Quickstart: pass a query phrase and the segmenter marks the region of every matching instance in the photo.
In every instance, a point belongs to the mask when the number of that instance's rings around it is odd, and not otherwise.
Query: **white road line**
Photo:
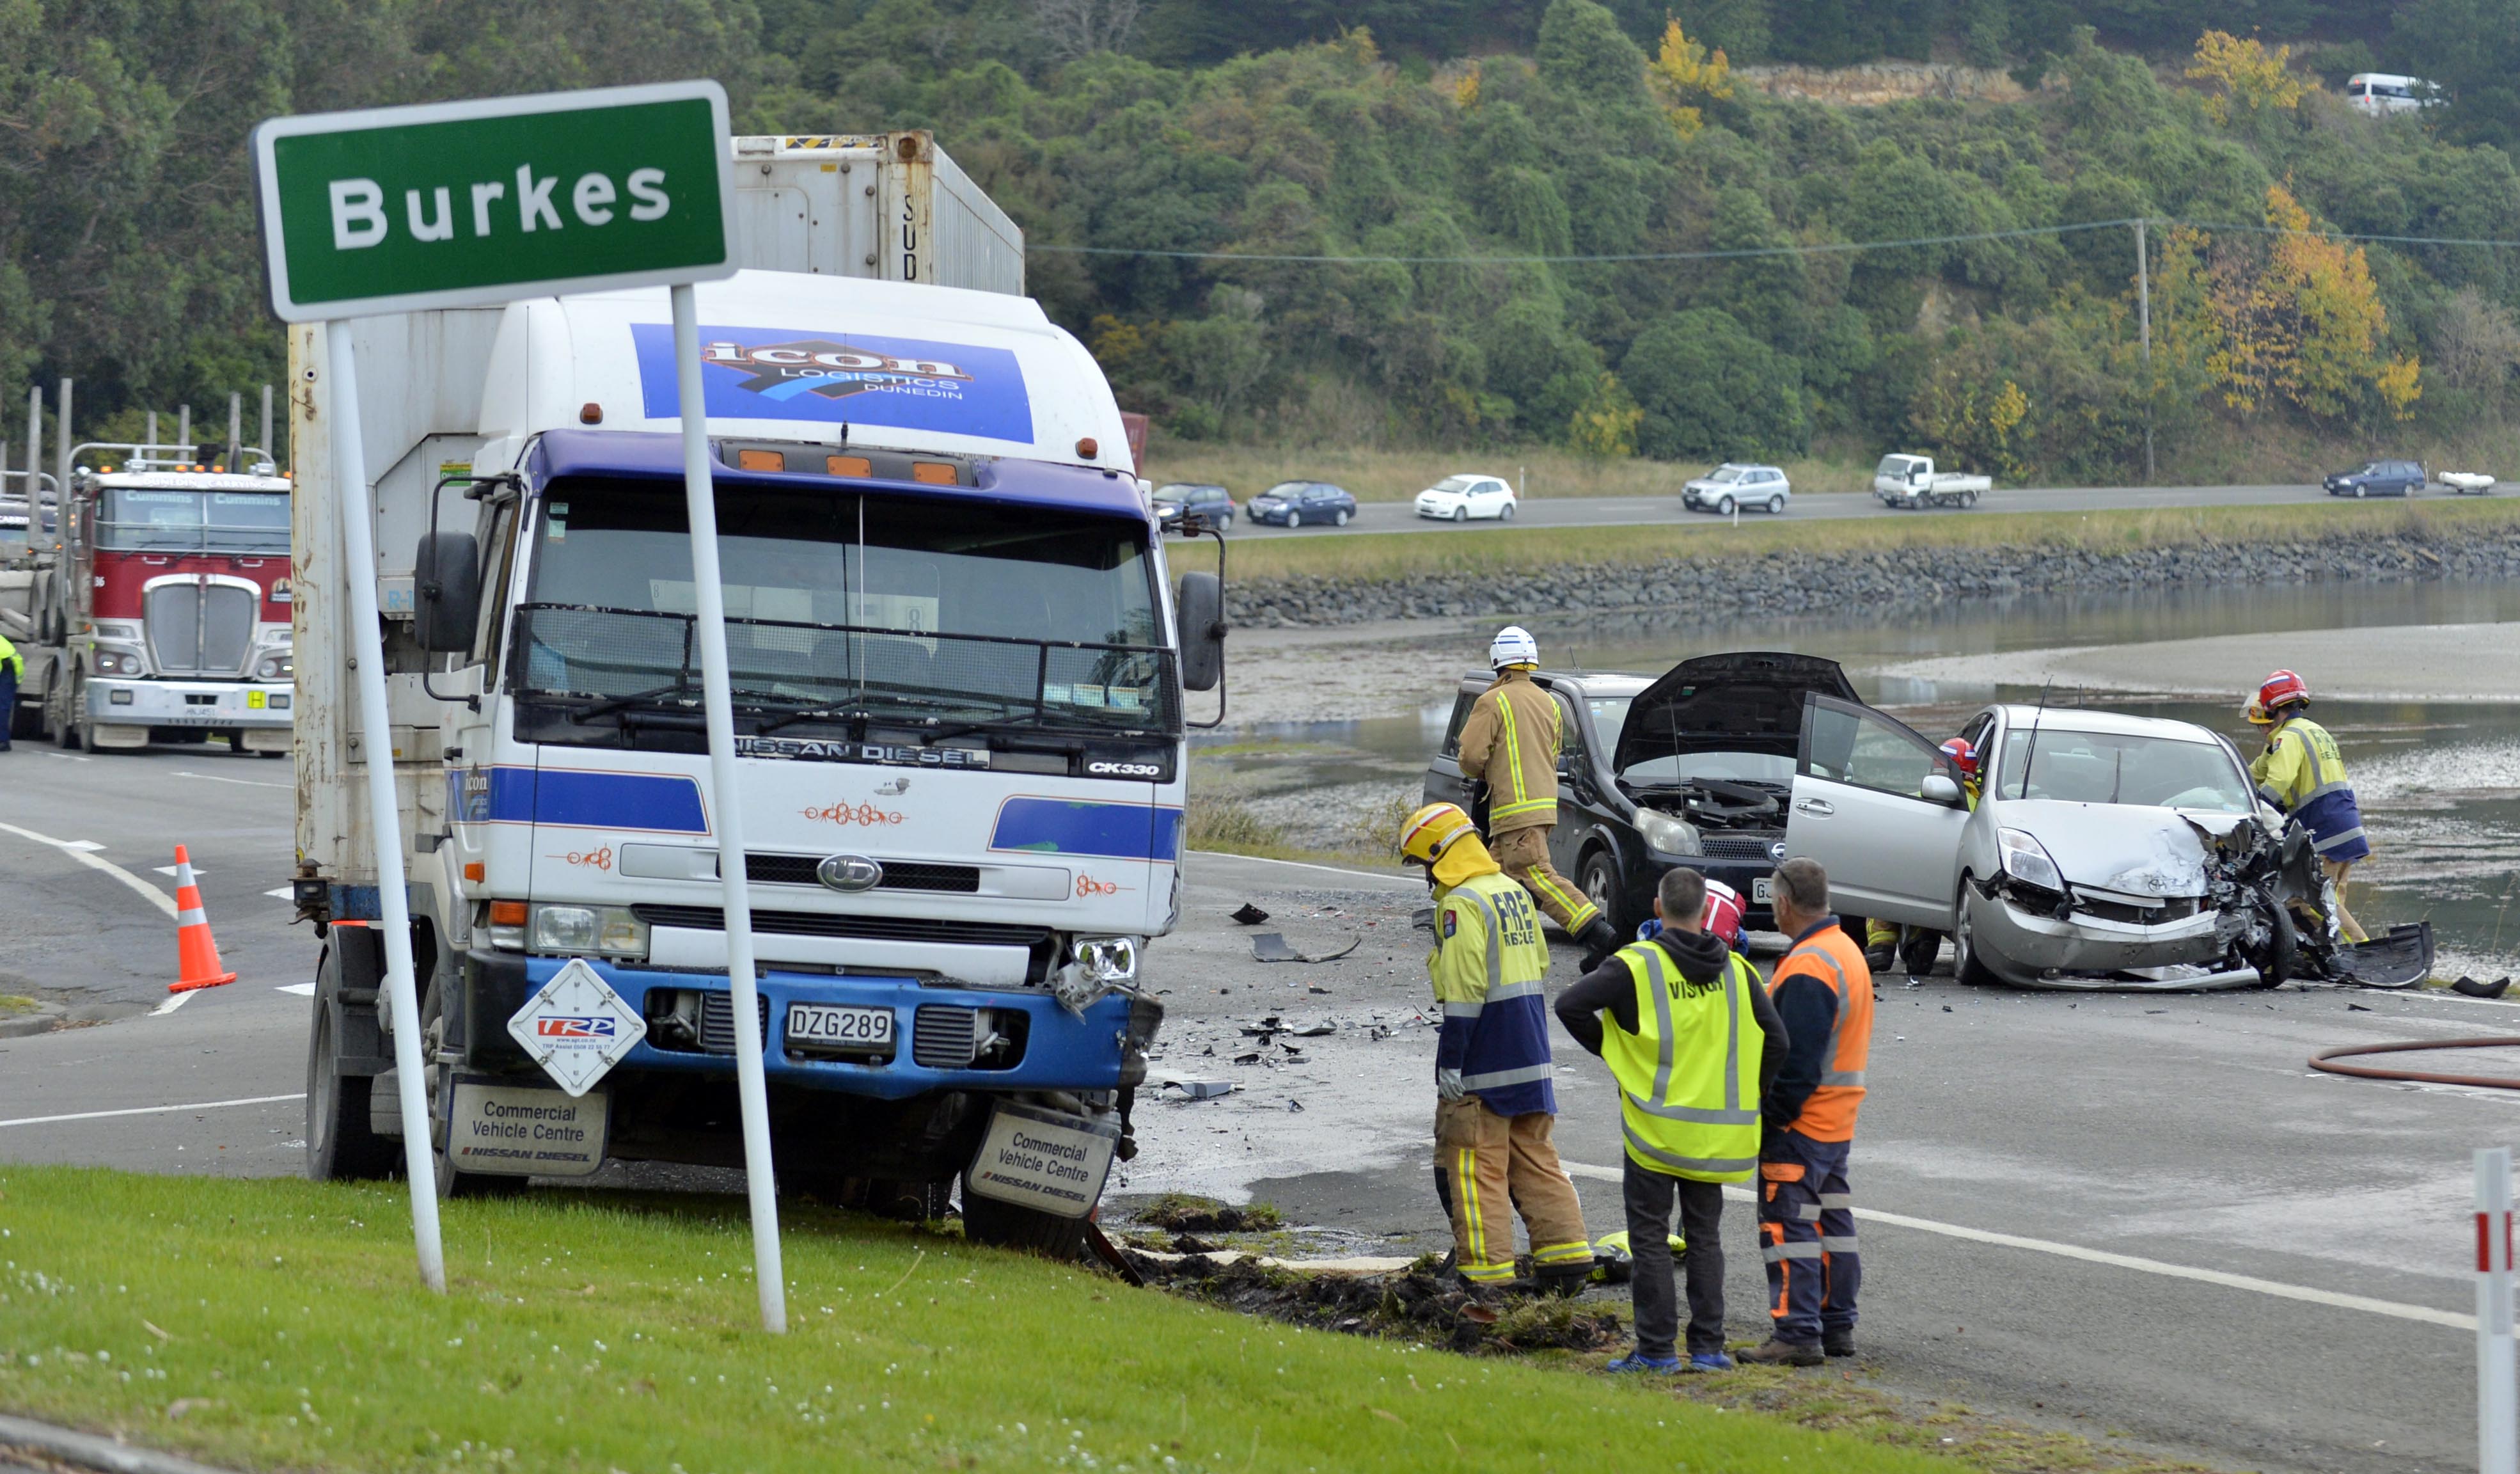
[[[91,760],[88,757],[65,753],[46,751],[44,756],[65,760],[69,760],[85,762]]]
[[[304,1092],[232,1099],[212,1102],[158,1106],[0,1120],[0,1128],[5,1128],[209,1110],[303,1100]]]
[[[1856,1219],[1968,1241],[2034,1252],[2160,1276],[2200,1282],[2270,1296],[2474,1332],[2478,1324],[2471,1314],[2336,1292],[2105,1251],[2054,1241],[2003,1233],[1858,1207]],[[1571,1175],[1605,1181],[1623,1181],[1622,1170],[1563,1161],[1562,1165]],[[1728,1187],[1725,1194],[1737,1201],[1754,1202],[1756,1197],[1743,1188]]]
[[[294,790],[293,782],[286,784],[251,780],[247,780],[177,769],[175,776],[246,786]]]
[[[313,982],[276,986],[276,990],[304,997],[312,997],[317,987]]]
[[[264,897],[283,899],[292,899],[294,895],[293,888],[285,886],[265,891],[261,893]]]
[[[137,874],[86,852],[79,847],[79,842],[68,842],[7,823],[0,823],[0,831],[59,849],[77,863],[111,875],[147,898],[170,919],[175,917],[177,908],[171,897]]]
[[[109,848],[100,843],[86,840],[75,840],[61,842],[63,848],[82,852],[97,852]]]
[[[1369,871],[1306,862],[1292,861],[1222,852],[1191,851],[1190,853],[1201,856],[1322,871],[1328,873],[1355,877],[1421,891],[1424,883],[1410,876]]]
[[[178,873],[177,867],[173,865],[152,867],[154,872],[174,879]],[[194,866],[194,873],[197,879],[205,876],[210,872],[201,867]]]
[[[183,1006],[200,990],[193,990],[173,994],[150,1011],[149,1017],[158,1017],[170,1014]]]

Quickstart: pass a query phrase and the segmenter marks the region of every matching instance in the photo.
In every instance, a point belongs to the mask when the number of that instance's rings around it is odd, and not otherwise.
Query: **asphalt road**
[[[2006,489],[1987,493],[1974,509],[1894,510],[1868,495],[1846,493],[1809,494],[1793,497],[1778,521],[1822,520],[1858,517],[1953,517],[2028,512],[2077,512],[2224,505],[2270,505],[2328,499],[2317,484],[2156,487],[2078,487]],[[1418,518],[1410,502],[1364,502],[1345,530],[1323,524],[1294,530],[1255,524],[1238,514],[1229,537],[1332,536],[1366,532],[1448,530],[1469,532],[1501,530],[1648,525],[1718,527],[1727,521],[1709,513],[1690,513],[1676,494],[1664,496],[1530,498],[1521,503],[1514,520],[1452,524]],[[1766,514],[1745,510],[1738,514],[1744,525],[1761,520]]]
[[[2473,1409],[2468,1150],[2511,1139],[2514,1098],[2488,1092],[2383,1085],[2311,1074],[2306,1055],[2350,1040],[2520,1033],[2510,1005],[2316,990],[2192,998],[2056,996],[1964,990],[1943,978],[1884,981],[1855,1176],[1866,1266],[1862,1372],[1890,1390],[2221,1465],[2308,1470],[2472,1468]],[[1,987],[69,1000],[108,1022],[0,1041],[0,1159],[248,1175],[300,1171],[305,999],[281,989],[309,979],[314,943],[273,896],[290,866],[289,797],[283,763],[172,752],[73,760],[22,744],[0,760]],[[1250,1191],[1304,1221],[1406,1252],[1443,1239],[1427,1173],[1433,1041],[1408,881],[1200,854],[1192,858],[1183,931],[1151,950],[1148,977],[1171,1009],[1159,1071],[1235,1082],[1234,1094],[1201,1103],[1150,1098],[1138,1114],[1144,1151],[1114,1191]],[[234,984],[155,1015],[173,957],[167,917],[132,887],[25,833],[105,847],[81,853],[129,867],[151,887],[178,838],[191,844]],[[1600,1066],[1559,1037],[1559,1140],[1597,1234],[1617,1223],[1617,1110]],[[1252,900],[1297,944],[1361,939],[1346,959],[1318,965],[1257,963],[1228,910]],[[1726,1224],[1734,1335],[1760,1335],[1762,1291],[1749,1207],[1740,1204]],[[1332,1032],[1258,1045],[1242,1031],[1270,1015]]]

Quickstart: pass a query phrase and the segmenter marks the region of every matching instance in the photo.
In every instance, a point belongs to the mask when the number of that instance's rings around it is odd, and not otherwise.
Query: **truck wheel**
[[[307,1176],[316,1181],[373,1180],[390,1175],[399,1159],[398,1143],[372,1132],[370,1117],[372,1078],[341,1073],[333,1000],[338,990],[338,970],[329,947],[319,963],[307,1066],[306,1104]]]
[[[967,1173],[961,1197],[967,1238],[981,1244],[1035,1253],[1058,1260],[1072,1261],[1084,1258],[1086,1246],[1086,1220],[1063,1218],[980,1195],[970,1191]]]
[[[1974,489],[1965,493],[1962,504],[1966,508],[1972,508],[1976,505],[1979,495]]]
[[[445,1143],[432,1142],[431,1158],[438,1196],[442,1199],[466,1197],[480,1198],[517,1196],[529,1186],[526,1176],[462,1172],[453,1166]],[[422,1016],[423,1058],[434,1061],[441,1055],[444,1032],[439,990],[432,987]],[[442,1114],[452,1082],[453,1064],[429,1065],[426,1073],[428,1101],[432,1123]],[[405,1129],[433,1129],[428,1126],[406,1123]]]

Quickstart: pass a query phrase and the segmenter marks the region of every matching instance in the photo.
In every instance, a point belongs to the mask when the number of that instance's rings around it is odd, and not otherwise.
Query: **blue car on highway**
[[[1246,503],[1246,515],[1253,524],[1282,525],[1290,528],[1326,524],[1342,528],[1355,516],[1358,503],[1352,494],[1335,484],[1315,481],[1282,481]]]
[[[2421,463],[2410,460],[2373,460],[2352,472],[2332,475],[2324,479],[2323,486],[2327,494],[2361,498],[2381,495],[2412,496],[2427,484],[2427,475]]]

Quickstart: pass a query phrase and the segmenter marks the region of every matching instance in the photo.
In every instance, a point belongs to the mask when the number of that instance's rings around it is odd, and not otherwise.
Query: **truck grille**
[[[234,676],[243,674],[251,646],[258,596],[243,586],[213,582],[204,576],[190,580],[162,582],[148,590],[143,599],[146,632],[154,666],[161,674]]]
[[[936,1069],[962,1069],[969,1067],[975,1055],[980,1010],[956,1006],[922,1005],[916,1010],[913,1036],[913,1060],[920,1066]]]
[[[705,992],[701,999],[700,1048],[706,1053],[732,1055],[736,1052],[736,1033],[733,1021],[732,992]],[[767,1042],[768,1000],[756,995],[761,1026],[760,1036]]]
[[[754,931],[783,935],[932,943],[947,944],[1031,947],[1048,941],[1051,932],[1043,927],[924,918],[847,915],[755,909],[752,915]],[[634,914],[649,925],[700,930],[724,930],[724,914],[722,908],[664,904],[634,905]]]
[[[979,890],[979,869],[974,866],[910,862],[880,861],[884,877],[876,889],[974,894]],[[822,856],[746,853],[747,877],[756,884],[819,885],[818,869]]]

